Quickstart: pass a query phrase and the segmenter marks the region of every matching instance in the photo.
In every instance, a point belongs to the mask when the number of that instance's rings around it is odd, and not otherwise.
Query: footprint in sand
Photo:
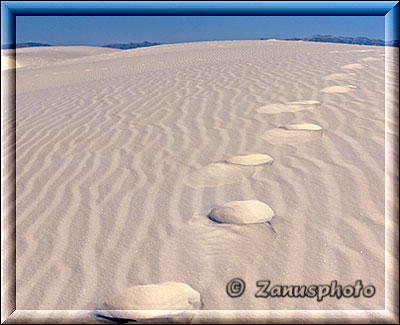
[[[335,74],[331,74],[323,78],[325,80],[343,80],[351,77],[355,73],[333,73]]]
[[[192,188],[208,188],[217,187],[223,185],[233,184],[242,181],[244,178],[252,176],[255,171],[255,168],[228,164],[224,163],[213,163],[194,171],[185,176],[184,183],[188,186]]]
[[[323,88],[321,91],[327,93],[346,93],[352,90],[352,89],[356,89],[357,87],[353,85],[347,85],[345,86],[331,86]]]
[[[314,100],[307,100],[303,101],[300,101],[280,103],[274,103],[263,106],[257,109],[258,114],[259,113],[276,114],[287,112],[293,112],[313,109],[321,105],[321,102]]]
[[[187,174],[184,178],[184,183],[191,188],[211,188],[240,182],[244,179],[252,176],[260,165],[272,164],[273,158],[267,155],[261,154],[251,154],[253,155],[237,156],[228,159],[224,162],[213,163]]]
[[[341,68],[346,69],[362,69],[364,66],[358,63],[353,63],[355,64],[350,64],[342,66]]]
[[[243,201],[234,201],[228,202],[223,205],[213,209],[211,211],[208,215],[209,219],[215,222],[220,223],[236,224],[241,225],[247,224],[268,223],[275,233],[275,231],[270,222],[274,216],[274,211],[266,204],[260,201],[256,200],[247,200]]]
[[[98,310],[95,315],[99,318],[117,322],[122,319],[118,312],[122,310],[133,311],[155,311],[151,314],[151,318],[170,318],[176,316],[184,311],[193,310],[197,310],[202,309],[201,294],[185,283],[173,282],[165,282],[158,284],[144,285],[134,286],[128,289],[124,292],[112,298],[103,305],[106,310]],[[150,318],[148,315],[142,318]]]
[[[367,57],[360,60],[361,61],[365,62],[374,61],[379,61],[379,59],[374,57]]]
[[[226,162],[237,165],[248,166],[257,166],[270,163],[271,164],[272,164],[274,159],[271,156],[263,154],[250,154],[252,155],[247,155],[237,156],[227,159]]]
[[[292,124],[268,130],[262,135],[262,138],[272,144],[280,145],[283,144],[287,144],[292,145],[299,144],[320,139],[321,138],[323,129],[318,125],[310,123],[303,123],[299,124]]]

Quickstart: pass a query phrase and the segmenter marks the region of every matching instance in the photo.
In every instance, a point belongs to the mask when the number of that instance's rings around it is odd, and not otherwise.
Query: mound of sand
[[[158,284],[133,286],[104,304],[110,309],[123,310],[197,310],[202,308],[201,294],[186,284],[177,282],[165,282]]]
[[[209,213],[208,217],[212,220],[219,223],[240,224],[244,224],[261,223],[268,222],[273,218],[274,214],[273,210],[266,204],[257,200],[248,200],[244,201],[233,201],[225,203],[223,206],[215,208]]]
[[[237,156],[227,159],[226,161],[231,164],[249,166],[255,166],[264,164],[271,163],[273,162],[273,158],[271,156],[263,154],[252,154],[250,155]]]
[[[323,88],[321,91],[327,93],[346,93],[356,88],[356,86],[348,85],[344,86],[331,86]]]
[[[236,165],[232,165],[223,163],[213,163],[194,171],[184,177],[184,183],[188,186],[194,188],[200,188],[215,187],[228,184],[233,184],[239,182],[243,179],[252,175],[255,171],[255,169],[251,167],[241,167]]]
[[[272,144],[288,144],[292,145],[299,144],[319,139],[323,133],[314,131],[321,131],[322,129],[319,125],[308,123],[303,123],[299,124],[292,124],[268,130],[262,135],[262,138]]]
[[[305,110],[310,110],[315,108],[320,105],[321,105],[321,102],[314,100],[307,100],[305,101],[300,101],[281,103],[273,103],[259,108],[257,111],[259,113],[276,114],[286,112],[293,112]]]

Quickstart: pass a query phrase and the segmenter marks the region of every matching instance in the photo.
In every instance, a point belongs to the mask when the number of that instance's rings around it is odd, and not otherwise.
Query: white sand
[[[308,309],[331,310],[375,310],[384,308],[385,256],[385,92],[383,47],[305,42],[225,41],[165,45],[125,51],[90,48],[48,48],[17,51],[17,58],[24,66],[17,69],[17,154],[16,158],[17,310],[91,309],[134,286],[155,284],[172,281],[186,284],[202,295],[203,310],[291,310]],[[265,279],[275,284],[326,284],[335,279],[342,285],[354,284],[356,279],[375,286],[377,292],[372,298],[346,299],[327,298],[320,302],[310,298],[255,299],[256,281]],[[273,226],[278,233],[266,232],[264,225],[238,226],[216,224],[206,217],[212,209],[226,202],[248,200],[267,202],[274,210]],[[298,110],[273,114],[259,113],[258,109],[268,104],[297,102],[314,99],[322,104],[316,108]],[[266,153],[274,158],[274,165],[244,166],[223,162],[228,158]],[[247,289],[241,298],[230,298],[226,292],[226,283],[237,276],[246,281]],[[318,125],[327,131],[283,129],[279,127],[305,123]],[[349,85],[358,86],[347,93],[325,93],[322,88]],[[346,80],[323,78],[336,73],[347,73]],[[9,127],[4,127],[2,142],[13,138]],[[378,58],[359,69],[361,60],[367,57]],[[9,158],[13,147],[10,143],[4,150],[4,159]],[[3,123],[12,122],[4,105]],[[148,304],[170,305],[169,297],[165,303],[150,299]],[[398,125],[396,117],[390,117],[394,131]],[[12,179],[11,173],[4,173],[4,180]],[[132,303],[128,298],[119,303]]]
[[[266,204],[257,200],[247,200],[245,201],[233,201],[225,203],[222,206],[212,209],[208,216],[212,220],[219,223],[241,224],[264,223],[270,221],[274,215],[273,210]]]

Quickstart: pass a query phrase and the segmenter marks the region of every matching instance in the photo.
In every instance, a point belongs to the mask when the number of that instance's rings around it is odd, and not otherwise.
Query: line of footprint
[[[264,154],[250,154],[252,155],[239,156],[233,157],[222,162],[212,163],[202,168],[196,170],[185,176],[184,183],[191,188],[202,188],[217,187],[223,185],[238,183],[244,179],[250,177],[258,170],[268,164],[272,165],[274,160],[271,156]],[[257,200],[248,200],[244,201],[230,201],[221,206],[212,209],[207,217],[217,223],[241,224],[260,223],[268,223],[276,235],[276,232],[270,222],[274,216],[274,212],[268,204]],[[305,122],[305,123],[283,125],[266,131],[261,137],[268,142],[274,145],[288,144],[293,145],[303,143],[320,139],[324,130],[320,125]],[[279,114],[289,112],[293,112],[313,110],[322,105],[322,102],[315,100],[298,101],[281,103],[273,103],[260,107],[257,112],[263,114]],[[346,93],[358,87],[352,85],[345,86],[329,86],[322,89],[321,92],[328,93]],[[326,80],[343,80],[352,76],[355,73],[335,73],[323,78]],[[341,66],[342,69],[347,70],[362,69],[364,65],[357,63]],[[372,61],[373,58],[361,59],[361,61]]]
[[[181,319],[189,321],[195,316],[189,310],[200,310],[203,305],[200,293],[184,283],[174,282],[164,282],[164,283],[134,286],[111,299],[103,305],[104,309],[93,312],[95,317],[110,321],[118,321],[124,323],[131,321],[150,319],[166,320],[166,318]],[[232,157],[224,161],[213,163],[192,172],[185,176],[184,183],[191,188],[209,188],[241,182],[244,178],[251,177],[257,170],[273,164],[274,159],[266,154],[251,154]],[[208,215],[209,219],[217,223],[240,224],[268,223],[276,234],[270,222],[274,216],[274,212],[268,204],[257,200],[247,200],[245,201],[230,201],[221,206],[212,209]],[[323,127],[310,123],[302,123],[300,124],[291,124],[268,130],[262,135],[263,139],[273,144],[296,144],[316,140],[322,135]],[[294,112],[314,109],[321,105],[321,102],[314,100],[269,104],[258,109],[258,113],[269,114],[277,114],[285,112]],[[152,315],[135,316],[135,319],[125,318],[121,315],[121,310],[141,310],[154,311]],[[327,93],[345,93],[357,87],[350,85],[345,86],[329,86],[320,91]],[[327,80],[343,80],[354,74],[335,73],[323,78]],[[363,65],[355,63],[343,66],[342,69],[361,69]],[[170,312],[177,309],[177,313]]]

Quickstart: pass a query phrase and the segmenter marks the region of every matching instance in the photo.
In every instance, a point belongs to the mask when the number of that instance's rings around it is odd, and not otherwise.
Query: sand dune
[[[176,44],[124,51],[89,48],[34,49],[17,51],[17,62],[25,66],[17,69],[16,152],[17,310],[91,310],[133,287],[171,282],[183,283],[200,294],[204,310],[292,310],[307,309],[330,310],[377,310],[385,307],[385,92],[383,47],[304,42],[225,41]],[[310,298],[256,299],[257,280],[271,280],[273,284],[325,284],[335,280],[344,285],[353,284],[358,279],[377,288],[374,296],[346,299],[327,298],[320,302]],[[215,223],[207,217],[211,210],[228,202],[250,200],[265,202],[273,208],[275,234],[262,224],[235,225]],[[227,282],[239,276],[246,282],[246,291],[241,298],[230,298],[226,292]],[[12,117],[4,117],[4,144],[11,139],[10,128]],[[169,297],[164,303],[150,298],[141,308],[170,305]],[[128,298],[124,296],[117,302],[124,308],[137,299],[135,290]],[[250,205],[245,208],[255,212],[257,220],[271,216]],[[341,93],[322,91],[333,86],[346,90],[349,84],[357,87]],[[389,114],[392,127],[391,136],[396,139],[396,118]],[[12,144],[4,152],[4,160],[12,156]],[[198,294],[188,300],[184,289],[183,302],[198,301]],[[2,182],[14,177],[9,173],[4,173]],[[368,66],[357,63],[369,56]],[[274,165],[268,165],[269,158],[257,154],[273,157]],[[251,215],[244,210],[243,221]]]

